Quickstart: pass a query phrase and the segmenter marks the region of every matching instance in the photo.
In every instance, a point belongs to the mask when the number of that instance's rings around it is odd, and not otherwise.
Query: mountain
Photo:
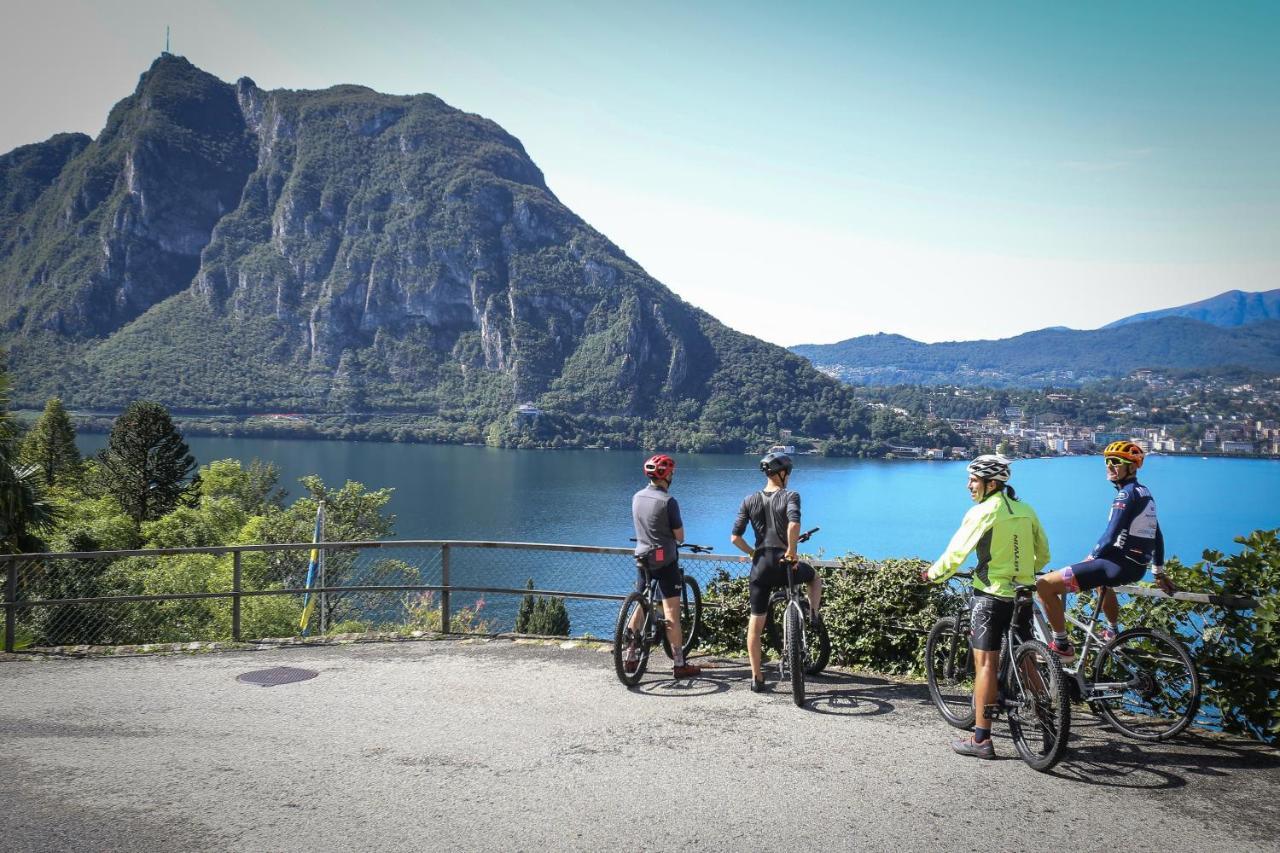
[[[395,438],[549,444],[556,442],[727,449],[775,440],[779,429],[858,445],[871,435],[866,410],[848,391],[788,351],[734,331],[677,297],[559,201],[518,140],[491,121],[457,110],[432,95],[390,96],[350,84],[319,91],[264,90],[245,77],[232,86],[167,53],[144,72],[134,93],[116,105],[99,137],[60,136],[0,157],[0,342],[8,351],[16,404],[36,407],[55,393],[75,407],[113,409],[143,397],[185,412],[341,414],[355,435],[389,436],[369,423],[395,423]],[[515,412],[527,400],[541,415]]]
[[[1228,291],[1211,298],[1181,306],[1137,314],[1120,319],[1101,328],[1108,329],[1171,316],[1187,317],[1221,327],[1230,328],[1271,320],[1280,320],[1280,289],[1261,292]]]
[[[1125,375],[1139,368],[1200,368],[1242,366],[1280,374],[1280,320],[1263,321],[1235,328],[1223,328],[1185,317],[1167,317],[1125,326],[1088,331],[1045,329],[1002,340],[926,344],[897,335],[880,334],[857,337],[833,344],[794,346],[792,351],[809,359],[821,370],[851,383],[879,385],[900,384],[953,384],[975,386],[1034,387],[1071,385]]]

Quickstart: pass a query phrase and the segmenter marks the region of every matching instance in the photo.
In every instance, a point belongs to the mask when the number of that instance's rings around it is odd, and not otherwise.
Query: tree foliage
[[[40,531],[56,519],[56,508],[48,501],[37,466],[24,464],[20,460],[20,447],[17,431],[8,409],[9,395],[9,382],[7,373],[0,371],[0,547],[7,551],[25,551],[38,550],[41,544]]]
[[[54,397],[49,399],[42,414],[22,441],[21,458],[24,464],[37,466],[46,486],[53,486],[70,478],[79,477],[82,459],[75,442],[76,435],[74,427],[60,399]]]
[[[138,523],[155,520],[173,510],[192,489],[192,475],[196,469],[196,462],[165,408],[157,403],[141,401],[132,404],[116,420],[109,437],[107,446],[98,456],[106,490],[114,496],[126,513]]]

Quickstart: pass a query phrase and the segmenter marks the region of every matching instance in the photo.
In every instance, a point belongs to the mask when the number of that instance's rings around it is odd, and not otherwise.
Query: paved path
[[[631,692],[615,683],[609,656],[592,649],[441,641],[174,656],[0,663],[0,850],[333,850],[759,849],[1144,850],[1280,850],[1280,756],[1240,741],[1188,738],[1171,745],[1134,745],[1083,716],[1069,756],[1053,775],[1036,774],[1015,758],[1007,737],[996,740],[1004,760],[989,763],[953,756],[945,746],[953,731],[941,722],[921,686],[839,674],[817,683],[807,712],[793,707],[788,694],[752,695],[742,663],[723,662],[705,678],[677,685],[660,672]],[[235,681],[242,672],[280,665],[315,669],[320,675],[310,681],[264,689]]]

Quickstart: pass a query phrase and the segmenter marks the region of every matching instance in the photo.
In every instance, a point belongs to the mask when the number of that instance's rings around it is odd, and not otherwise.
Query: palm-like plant
[[[8,410],[10,384],[7,374],[0,372],[0,549],[11,554],[41,550],[42,544],[38,532],[55,520],[57,513],[53,505],[47,500],[37,466],[20,464],[17,431]]]

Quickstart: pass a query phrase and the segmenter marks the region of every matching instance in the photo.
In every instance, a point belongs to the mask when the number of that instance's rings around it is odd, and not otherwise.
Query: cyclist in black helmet
[[[799,493],[787,488],[793,465],[789,455],[771,451],[759,463],[767,479],[763,489],[744,498],[732,529],[731,542],[736,547],[753,558],[753,565],[750,577],[750,613],[747,637],[748,651],[752,674],[752,692],[761,692],[764,688],[761,639],[771,593],[774,588],[786,585],[786,562],[795,562],[801,525],[801,503]],[[808,584],[811,618],[817,621],[823,583],[810,566],[801,563],[796,570],[796,581]],[[754,547],[750,547],[742,537],[749,521],[755,537]]]

